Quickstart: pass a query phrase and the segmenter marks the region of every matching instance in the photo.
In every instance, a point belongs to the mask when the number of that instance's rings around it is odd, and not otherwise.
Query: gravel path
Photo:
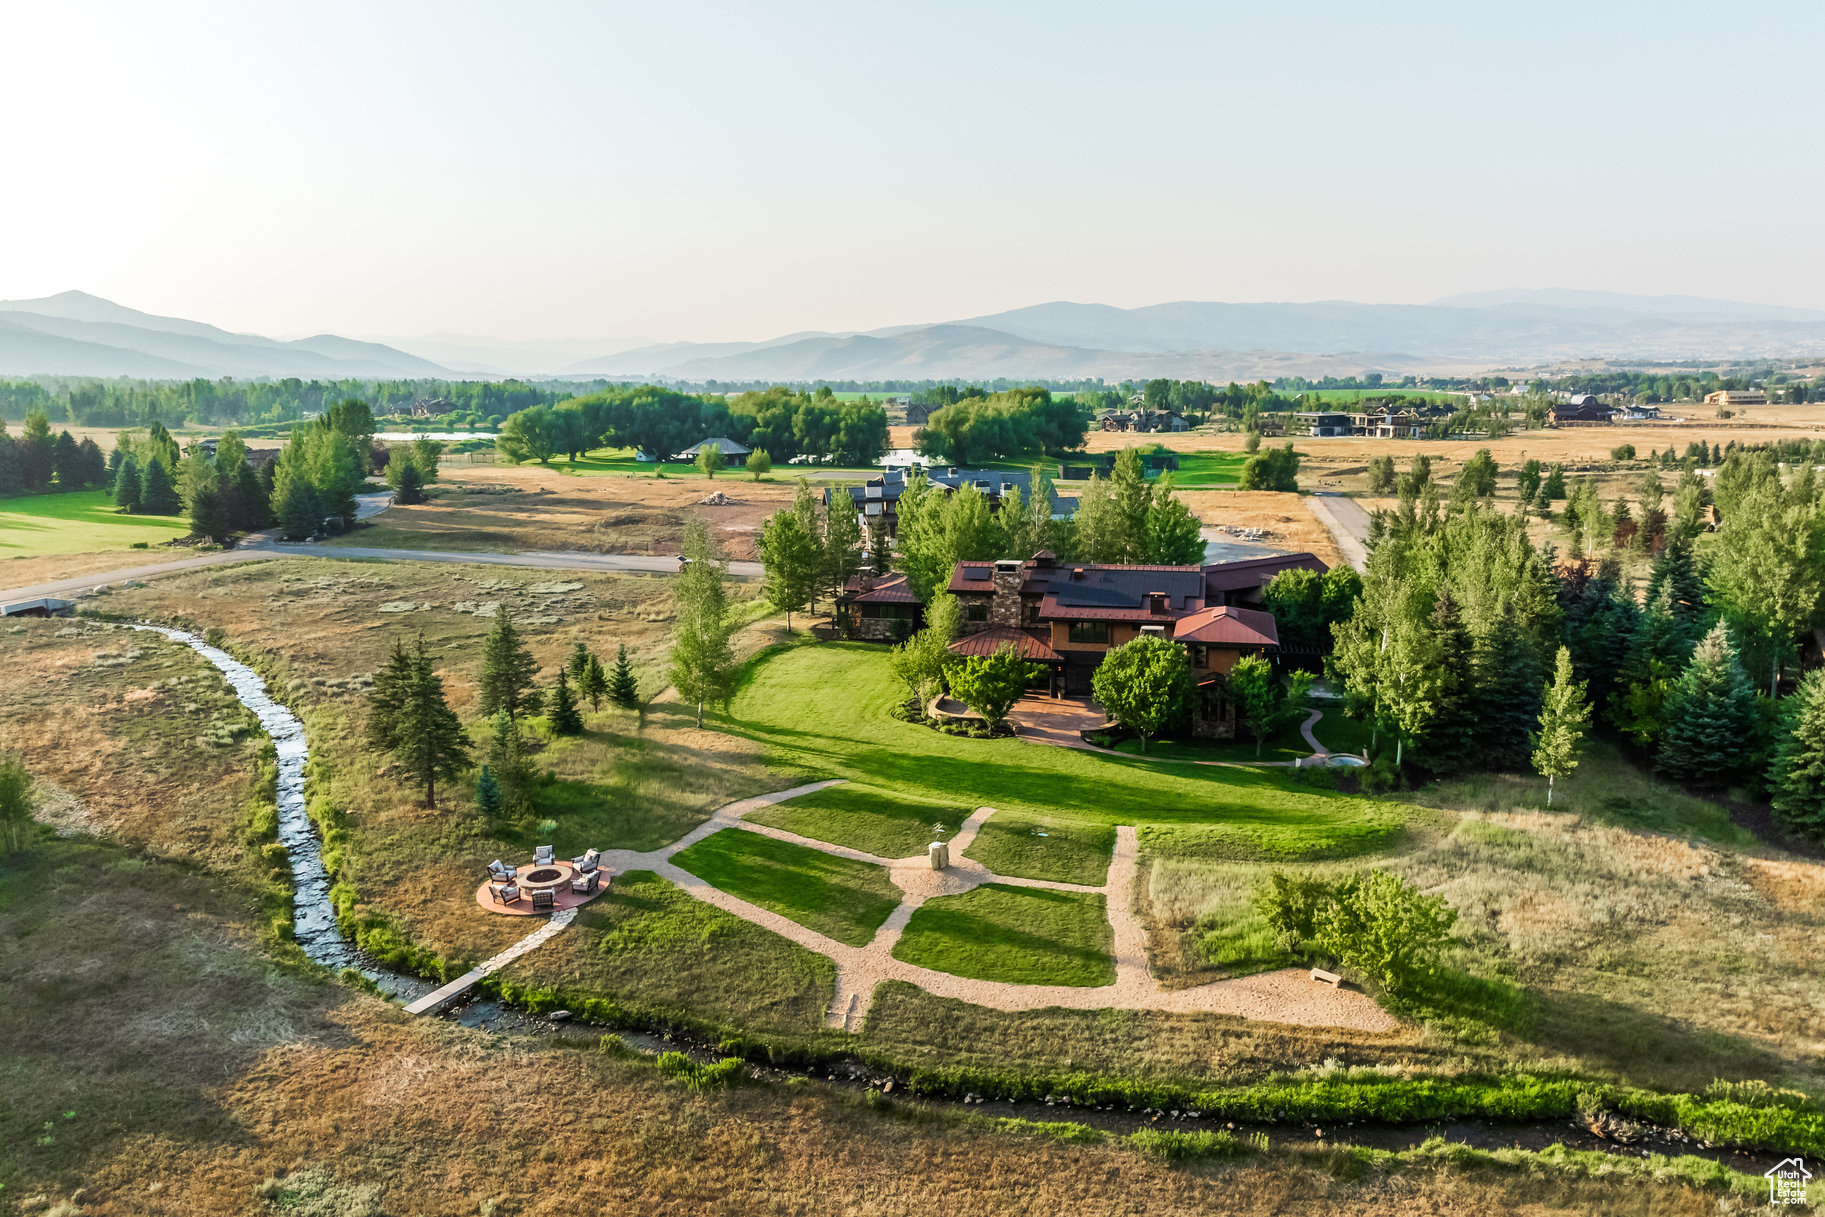
[[[1360,573],[1367,568],[1367,543],[1371,522],[1369,514],[1353,499],[1337,494],[1313,494],[1305,496],[1304,500],[1309,510],[1330,532],[1339,550],[1352,567]]]
[[[653,851],[607,851],[601,861],[615,872],[653,870],[695,898],[758,925],[831,959],[836,965],[836,993],[827,1017],[828,1025],[853,1032],[861,1029],[878,984],[886,980],[904,980],[938,996],[1007,1011],[1058,1007],[1080,1009],[1120,1008],[1229,1014],[1266,1021],[1376,1031],[1393,1031],[1399,1024],[1363,993],[1314,983],[1303,970],[1290,969],[1177,990],[1165,990],[1149,975],[1146,930],[1133,911],[1133,888],[1137,871],[1138,843],[1135,828],[1120,825],[1105,885],[1092,886],[997,875],[964,855],[994,808],[977,808],[948,843],[951,864],[934,872],[924,854],[892,860],[743,820],[755,810],[838,784],[827,780],[729,804],[675,843]],[[1038,986],[969,979],[895,960],[892,952],[915,910],[930,898],[961,893],[988,882],[1104,895],[1112,928],[1116,980],[1100,987]],[[734,827],[886,868],[903,899],[865,947],[852,947],[716,888],[670,861],[677,852],[716,832]]]

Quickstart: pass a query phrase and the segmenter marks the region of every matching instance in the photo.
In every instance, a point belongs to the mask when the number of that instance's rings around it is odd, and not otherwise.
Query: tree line
[[[34,408],[27,413],[19,436],[9,434],[4,419],[0,419],[0,498],[50,492],[68,492],[104,488],[108,485],[107,460],[92,439],[75,440],[67,429],[53,436],[45,410]]]

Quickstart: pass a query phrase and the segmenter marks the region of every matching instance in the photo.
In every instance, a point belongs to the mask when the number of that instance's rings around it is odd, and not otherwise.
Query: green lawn
[[[965,854],[997,874],[1097,886],[1105,882],[1115,840],[1114,826],[1011,813],[999,813],[986,822]]]
[[[1297,724],[1286,727],[1262,743],[1258,756],[1255,742],[1245,736],[1228,740],[1186,739],[1150,739],[1143,754],[1139,740],[1135,738],[1121,740],[1112,745],[1116,751],[1137,756],[1143,755],[1156,761],[1218,761],[1244,763],[1289,761],[1310,755],[1312,750],[1305,742]]]
[[[919,800],[880,788],[853,783],[844,783],[748,814],[746,820],[887,858],[900,858],[923,854],[931,841],[950,838],[969,814],[969,809]]]
[[[665,477],[701,477],[693,464],[678,462],[639,462],[632,448],[603,448],[587,452],[574,464],[561,454],[550,459],[549,468],[554,472],[567,475],[610,475],[656,477],[662,472]],[[843,473],[863,478],[879,474],[880,469],[818,465],[798,466],[777,462],[768,477],[773,480],[790,479],[802,472]],[[748,480],[750,476],[741,465],[725,467],[717,476]]]
[[[189,533],[188,521],[179,516],[118,515],[116,507],[104,491],[87,491],[0,499],[0,557],[32,557],[126,549],[139,541],[154,546]]]
[[[888,671],[885,649],[860,643],[820,643],[769,652],[746,670],[721,726],[765,744],[767,760],[781,773],[780,782],[839,777],[958,807],[990,806],[1085,823],[1196,828],[1200,854],[1220,842],[1228,855],[1278,861],[1385,849],[1415,809],[1398,803],[1341,795],[1290,771],[1221,767],[1171,766],[1013,740],[980,740],[947,735],[892,719],[888,712],[902,693]]]
[[[901,899],[884,868],[737,829],[728,829],[711,835],[672,856],[673,863],[722,890],[849,945],[865,946]]]
[[[1370,745],[1372,731],[1369,723],[1347,717],[1339,707],[1325,708],[1322,719],[1313,727],[1313,734],[1332,752],[1363,753]]]
[[[1112,933],[1102,895],[986,884],[961,895],[931,899],[916,909],[892,954],[904,962],[968,978],[1024,984],[1094,987],[1113,983]]]
[[[1179,469],[1172,473],[1174,485],[1181,488],[1204,488],[1239,484],[1243,466],[1249,458],[1248,453],[1207,451],[1179,455]]]

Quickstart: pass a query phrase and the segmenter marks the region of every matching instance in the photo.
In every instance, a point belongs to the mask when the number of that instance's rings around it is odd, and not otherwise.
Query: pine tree
[[[576,706],[567,671],[561,668],[558,672],[550,718],[552,730],[556,735],[567,736],[579,734],[583,728],[582,720]]]
[[[1825,669],[1815,669],[1802,680],[1798,689],[1788,703],[1785,729],[1774,753],[1768,777],[1774,810],[1784,824],[1815,839],[1825,838]]]
[[[573,650],[566,663],[565,668],[573,685],[580,691],[592,657],[586,645],[580,638],[574,641]]]
[[[1540,656],[1536,646],[1521,633],[1510,613],[1504,613],[1490,630],[1477,638],[1472,656],[1476,733],[1485,769],[1519,771],[1528,765],[1533,731],[1538,722],[1544,678]]]
[[[676,620],[671,663],[672,682],[686,704],[696,703],[697,725],[702,726],[703,705],[728,696],[734,662],[729,641],[734,629],[727,616],[726,563],[703,522],[694,518],[687,523],[683,548],[685,564],[672,586]]]
[[[271,509],[286,540],[303,540],[317,534],[323,523],[323,511],[314,486],[301,474],[288,465],[276,469],[271,496]]]
[[[1194,565],[1202,563],[1206,547],[1201,535],[1201,521],[1174,493],[1172,477],[1169,473],[1161,476],[1153,489],[1153,497],[1147,516],[1144,562],[1166,565]]]
[[[396,746],[399,717],[403,710],[414,674],[413,661],[400,640],[396,639],[394,648],[386,664],[373,675],[371,688],[367,701],[366,741],[369,748],[376,751],[390,751]]]
[[[1672,537],[1652,565],[1646,591],[1646,601],[1651,604],[1665,594],[1675,628],[1683,636],[1688,647],[1696,643],[1699,623],[1706,611],[1705,577],[1690,537],[1678,531]]]
[[[489,766],[485,763],[480,769],[475,790],[475,797],[478,808],[490,822],[498,820],[503,813],[504,803],[502,791]]]
[[[619,645],[614,668],[607,684],[607,697],[617,705],[626,709],[636,708],[638,704],[638,692],[637,683],[625,645]]]
[[[522,816],[531,810],[531,795],[534,774],[517,720],[503,706],[493,717],[488,766],[500,789],[503,813],[511,818]]]
[[[23,489],[19,464],[17,445],[14,439],[6,433],[4,418],[0,418],[0,498],[11,497],[20,493]]]
[[[592,654],[588,658],[588,664],[578,684],[578,692],[589,701],[592,709],[599,710],[608,690],[608,681],[602,665],[597,657]]]
[[[1692,644],[1681,631],[1672,614],[1670,589],[1663,586],[1639,615],[1629,637],[1610,702],[1609,719],[1624,736],[1643,748],[1655,749],[1666,724],[1666,704],[1674,682],[1690,657]]]
[[[1457,773],[1470,765],[1478,752],[1476,708],[1473,679],[1472,644],[1454,596],[1447,589],[1439,594],[1428,624],[1436,645],[1431,661],[1438,679],[1434,690],[1432,715],[1424,734],[1424,747],[1415,751],[1414,763],[1437,774]]]
[[[411,661],[411,674],[393,725],[393,753],[412,777],[424,786],[424,806],[436,807],[436,785],[438,778],[454,778],[469,762],[469,740],[454,712],[450,710],[445,700],[443,686],[421,642]]]
[[[147,464],[143,473],[140,507],[140,511],[145,514],[170,516],[179,514],[183,506],[174,484],[169,470],[163,462],[153,458]]]
[[[113,493],[116,504],[129,515],[140,512],[142,497],[142,474],[137,460],[130,454],[124,458],[114,484]]]
[[[820,551],[820,586],[832,602],[843,590],[851,577],[858,572],[864,560],[862,530],[852,501],[846,492],[838,491],[832,493],[821,514],[822,533]]]
[[[422,503],[426,500],[422,490],[423,478],[416,466],[408,462],[399,474],[394,501],[400,505],[416,505]]]
[[[876,516],[870,519],[868,529],[869,565],[873,574],[877,576],[885,574],[892,569],[892,550],[884,517]]]
[[[503,604],[497,612],[493,626],[485,639],[478,688],[481,710],[488,715],[504,708],[510,716],[516,716],[524,710],[532,713],[527,696],[539,667],[525,646],[513,624],[509,609]]]
[[[1725,625],[1720,621],[1695,648],[1692,659],[1674,686],[1667,705],[1667,724],[1656,760],[1658,770],[1688,787],[1713,787],[1725,785],[1740,772],[1754,732],[1755,716],[1754,694]]]
[[[1546,686],[1532,760],[1537,773],[1548,778],[1548,808],[1552,805],[1555,778],[1569,775],[1577,768],[1579,745],[1586,731],[1591,708],[1586,698],[1586,684],[1574,680],[1570,651],[1562,645],[1557,654],[1553,681]]]

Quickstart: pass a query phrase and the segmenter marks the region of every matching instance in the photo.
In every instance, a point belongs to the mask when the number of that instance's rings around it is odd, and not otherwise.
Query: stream
[[[394,1001],[406,1003],[433,990],[434,982],[389,972],[342,937],[329,896],[330,880],[321,858],[321,840],[306,810],[304,767],[309,757],[304,725],[287,707],[271,698],[259,673],[186,630],[131,622],[131,628],[157,633],[191,648],[221,672],[239,700],[253,713],[274,743],[277,759],[278,838],[287,849],[294,885],[294,938],[311,960],[333,970],[354,969]],[[1555,1144],[1633,1157],[1650,1152],[1698,1155],[1745,1171],[1758,1172],[1779,1160],[1780,1153],[1705,1146],[1678,1130],[1642,1125],[1638,1143],[1624,1144],[1596,1136],[1576,1122],[1499,1123],[1494,1121],[1463,1120],[1414,1125],[1275,1125],[1262,1128],[1274,1142],[1319,1140],[1397,1150],[1411,1148],[1433,1135],[1480,1148],[1517,1147],[1536,1150]],[[1120,1135],[1145,1127],[1195,1128],[1224,1126],[1218,1122],[1182,1114],[991,1101],[974,1106],[982,1114],[1081,1122]],[[600,1027],[535,1018],[490,997],[468,998],[444,1016],[463,1025],[499,1033],[556,1037],[580,1046],[593,1044],[603,1035]],[[891,1082],[860,1067],[815,1066],[802,1070],[786,1070],[756,1066],[762,1076],[801,1076],[845,1089],[873,1091],[880,1101],[925,1103],[967,1110],[963,1102],[891,1093]],[[705,1062],[720,1057],[711,1044],[695,1042],[688,1036],[622,1031],[620,1039],[644,1054],[681,1050]],[[1254,1127],[1230,1125],[1242,1132]]]

